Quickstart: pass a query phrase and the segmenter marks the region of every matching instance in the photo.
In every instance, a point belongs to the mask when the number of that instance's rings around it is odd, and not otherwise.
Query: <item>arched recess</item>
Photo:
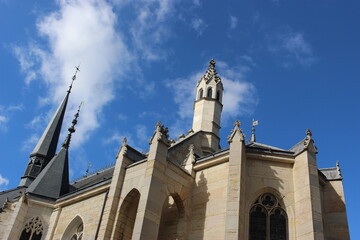
[[[184,239],[186,234],[185,229],[186,228],[185,213],[183,202],[178,194],[172,194],[167,197],[163,205],[160,223],[158,236],[158,240],[177,239]]]
[[[24,227],[19,239],[22,240],[40,240],[42,237],[44,230],[44,229],[41,218],[39,216],[35,216],[28,220]]]
[[[265,193],[260,195],[252,205],[249,212],[249,240],[288,240],[288,224],[287,215],[280,201],[282,200],[277,197],[271,193]]]
[[[207,90],[207,98],[212,98],[212,89],[210,86]]]
[[[140,193],[137,189],[133,188],[127,195],[124,199],[120,208],[120,211],[118,221],[115,226],[114,239],[125,240],[131,240],[137,212],[140,198]]]
[[[203,90],[202,87],[199,91],[198,95],[198,99],[204,98],[203,97]]]
[[[218,90],[216,94],[216,100],[217,100],[221,102],[222,101],[221,97],[222,98],[220,90]]]
[[[82,240],[83,237],[84,227],[83,221],[81,217],[80,216],[76,216],[70,223],[67,227],[61,239],[64,240]]]

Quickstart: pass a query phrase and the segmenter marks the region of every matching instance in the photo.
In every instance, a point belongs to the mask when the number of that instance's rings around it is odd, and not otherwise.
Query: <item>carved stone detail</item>
[[[165,127],[160,121],[156,124],[156,128],[154,132],[153,136],[150,140],[149,144],[152,144],[154,139],[156,139],[157,141],[161,141],[160,140],[166,144],[170,145],[169,136],[168,131],[169,133],[169,131],[168,127]]]
[[[24,229],[26,232],[30,232],[37,235],[42,234],[43,230],[43,227],[41,219],[37,216],[35,217],[34,217],[27,222],[24,228]]]
[[[228,137],[228,143],[231,143],[234,137],[237,133],[240,134],[240,140],[243,141],[245,137],[245,135],[243,133],[241,127],[240,129],[241,122],[238,120],[237,119],[234,123],[234,129],[231,130],[231,134]]]
[[[212,79],[214,79],[216,83],[217,82],[221,81],[221,79],[218,75],[217,77],[217,72],[215,66],[216,63],[214,59],[210,60],[208,69],[203,77],[206,81],[207,82],[211,80]]]

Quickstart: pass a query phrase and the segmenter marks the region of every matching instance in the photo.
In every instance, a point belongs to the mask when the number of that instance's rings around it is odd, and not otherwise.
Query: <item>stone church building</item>
[[[30,156],[23,176],[18,187],[0,193],[0,239],[21,240],[59,239],[63,240],[114,239],[154,240],[181,239],[197,240],[202,239],[280,240],[291,239],[305,240],[318,239],[349,239],[349,234],[341,173],[338,165],[332,168],[318,169],[316,157],[317,150],[309,129],[303,139],[287,150],[257,142],[254,135],[250,142],[246,142],[239,121],[235,122],[226,147],[220,148],[220,136],[223,89],[223,84],[215,69],[215,61],[211,60],[206,72],[196,85],[193,125],[186,135],[182,135],[176,140],[169,140],[168,129],[159,122],[149,143],[149,149],[146,154],[139,152],[123,140],[114,165],[107,167],[69,183],[69,160],[68,153],[71,136],[75,129],[79,112],[75,114],[68,136],[56,152],[63,120],[71,90],[71,86]]]

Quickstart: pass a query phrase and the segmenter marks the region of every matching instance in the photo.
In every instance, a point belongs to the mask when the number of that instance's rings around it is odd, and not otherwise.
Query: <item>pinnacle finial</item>
[[[231,134],[228,137],[228,143],[231,143],[233,140],[234,136],[238,133],[240,134],[240,138],[242,142],[243,141],[245,136],[242,132],[242,129],[240,128],[241,122],[238,120],[237,119],[234,123],[234,129],[231,130]]]
[[[77,118],[78,120],[80,110],[83,103],[81,102],[75,115],[74,114],[74,118],[72,122],[72,126],[68,128],[69,133],[64,142],[62,145],[62,147],[68,148],[70,144],[72,133],[74,133],[76,131],[75,126],[77,123]]]
[[[127,144],[127,139],[128,138],[124,137],[122,142],[122,146],[128,145]]]
[[[80,63],[77,67],[76,65],[75,68],[76,70],[74,75],[73,75],[71,83],[67,92],[70,93],[72,88],[73,83],[76,79],[78,71],[79,73],[80,71],[79,67],[80,69]]]
[[[307,129],[306,131],[306,135],[310,137],[312,136],[312,133],[310,129]]]
[[[237,119],[234,123],[235,130],[236,128],[240,128],[241,122],[238,120]]]
[[[209,66],[204,76],[205,80],[208,81],[213,78],[217,82],[221,80],[221,79],[218,75],[217,77],[217,72],[215,67],[216,61],[213,59],[212,58],[209,62]]]

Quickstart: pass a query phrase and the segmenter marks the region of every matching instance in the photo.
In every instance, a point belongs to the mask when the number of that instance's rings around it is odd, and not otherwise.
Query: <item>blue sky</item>
[[[75,70],[74,66],[80,64],[80,72],[73,88],[63,130],[70,126],[72,117],[81,101],[85,101],[71,145],[70,154],[71,179],[83,175],[89,163],[92,163],[91,171],[113,162],[123,137],[127,137],[130,145],[142,151],[148,150],[148,143],[158,119],[170,128],[170,134],[174,139],[191,128],[195,84],[206,71],[209,59],[215,58],[217,70],[223,81],[225,90],[221,129],[222,147],[227,147],[226,137],[236,119],[240,119],[245,135],[250,136],[252,118],[259,120],[256,133],[258,142],[288,149],[304,137],[306,128],[311,128],[318,151],[318,168],[334,167],[339,160],[342,173],[352,239],[360,239],[360,231],[357,227],[359,192],[357,173],[360,168],[359,157],[360,116],[359,112],[360,40],[360,1],[200,1],[127,0],[121,1],[88,0],[58,1],[18,1],[0,0],[0,80],[0,137],[1,149],[0,190],[16,187],[25,169],[29,155],[54,111],[65,94]]]

